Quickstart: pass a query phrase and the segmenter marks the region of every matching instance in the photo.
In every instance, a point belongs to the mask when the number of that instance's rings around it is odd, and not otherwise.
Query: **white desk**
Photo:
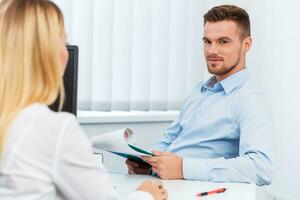
[[[195,196],[195,194],[199,192],[203,192],[214,189],[223,187],[227,188],[226,192],[218,194],[206,196],[200,199],[207,200],[255,200],[255,184],[230,183],[218,183],[206,182],[183,180],[163,180],[164,185],[168,191],[169,197],[170,200],[197,200],[201,198]],[[158,178],[149,176],[139,175],[111,174],[110,173],[111,180],[113,185],[119,193],[123,196],[127,196],[131,192],[135,191],[135,190],[142,181],[147,180],[153,180]]]

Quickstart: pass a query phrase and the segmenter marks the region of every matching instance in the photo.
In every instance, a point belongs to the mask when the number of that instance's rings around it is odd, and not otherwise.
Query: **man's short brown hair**
[[[217,22],[225,20],[234,21],[241,29],[241,38],[243,39],[251,35],[250,30],[250,22],[248,13],[243,9],[239,7],[232,5],[222,5],[211,8],[203,17],[204,17],[204,25],[208,22]]]

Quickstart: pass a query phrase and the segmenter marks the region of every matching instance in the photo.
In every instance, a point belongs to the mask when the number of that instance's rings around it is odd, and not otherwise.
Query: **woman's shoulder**
[[[48,131],[56,132],[63,127],[70,123],[77,123],[76,117],[73,114],[65,112],[55,112],[49,109],[46,105],[40,104],[32,104],[21,111],[16,118],[15,121],[14,125],[18,127],[19,126],[26,126],[31,125],[31,129],[43,130],[43,132]]]
[[[36,117],[41,116],[46,119],[49,118],[74,118],[74,115],[70,113],[66,112],[57,112],[53,111],[47,106],[43,104],[40,104],[36,103],[26,107],[23,111],[22,109],[21,114],[24,114],[29,116],[30,117]]]
[[[21,111],[17,116],[9,129],[7,140],[8,146],[15,146],[16,142],[21,140],[19,149],[27,150],[31,148],[43,149],[45,150],[40,152],[48,151],[48,146],[55,146],[61,137],[68,133],[69,131],[73,131],[79,129],[79,125],[75,116],[69,113],[63,112],[55,112],[49,109],[46,105],[38,104],[32,104]]]

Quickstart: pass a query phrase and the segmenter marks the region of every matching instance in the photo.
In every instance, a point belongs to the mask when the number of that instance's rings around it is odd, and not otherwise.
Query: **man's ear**
[[[250,36],[246,37],[243,41],[242,48],[243,54],[246,54],[250,49],[252,45],[252,38],[253,37]]]

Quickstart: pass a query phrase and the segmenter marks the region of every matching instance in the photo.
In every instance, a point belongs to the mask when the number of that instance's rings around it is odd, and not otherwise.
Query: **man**
[[[152,152],[157,156],[149,157],[143,157],[145,161],[151,164],[153,172],[163,179],[190,179],[221,182],[252,182],[258,185],[270,184],[273,176],[272,159],[272,122],[271,109],[262,95],[253,85],[250,79],[248,70],[245,66],[247,53],[251,46],[252,42],[249,17],[246,11],[238,7],[230,5],[223,5],[212,8],[204,16],[204,52],[208,70],[214,76],[206,82],[200,84],[193,90],[184,103],[179,118],[171,127],[167,129],[163,138],[154,148],[158,150]],[[140,164],[127,160],[129,173],[150,174],[150,168]]]

